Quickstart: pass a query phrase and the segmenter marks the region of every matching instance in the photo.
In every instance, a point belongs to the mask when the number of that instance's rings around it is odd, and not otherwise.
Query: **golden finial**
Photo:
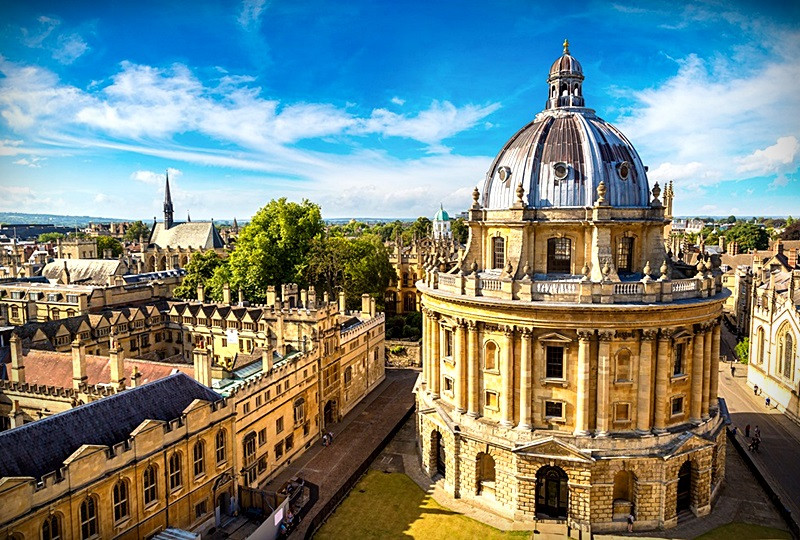
[[[565,54],[569,54],[569,44],[568,39],[565,39],[563,43],[564,53]]]

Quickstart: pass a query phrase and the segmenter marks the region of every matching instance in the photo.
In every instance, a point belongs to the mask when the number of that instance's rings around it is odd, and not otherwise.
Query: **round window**
[[[628,162],[623,162],[619,164],[618,163],[617,168],[618,174],[622,180],[628,179],[630,172],[630,166]]]
[[[498,172],[498,176],[502,182],[506,182],[510,179],[511,175],[511,171],[509,167],[505,166],[501,166]]]
[[[557,179],[561,180],[567,177],[568,173],[568,166],[564,163],[560,162],[555,164],[554,165],[554,174]]]

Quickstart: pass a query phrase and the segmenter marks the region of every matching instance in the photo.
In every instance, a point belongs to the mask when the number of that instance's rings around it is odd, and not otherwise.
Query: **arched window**
[[[416,311],[416,295],[413,293],[407,293],[404,297],[404,311],[409,312]]]
[[[257,473],[255,466],[256,440],[256,432],[251,432],[243,439],[243,451],[245,474],[245,481],[248,486],[255,481]]]
[[[220,430],[217,434],[215,439],[216,453],[216,462],[218,466],[223,463],[227,461],[226,446],[226,434],[225,430]]]
[[[505,241],[503,237],[494,237],[492,240],[492,268],[498,269],[502,269],[505,265]]]
[[[409,278],[409,274],[406,272],[404,272],[402,276],[402,285],[403,287],[407,287],[408,286]]]
[[[305,402],[304,398],[300,398],[295,400],[293,410],[294,408],[294,421],[295,425],[301,424],[305,419]]]
[[[175,452],[169,457],[169,487],[170,491],[176,490],[182,486],[181,463],[181,457],[179,453]]]
[[[759,363],[763,363],[765,360],[765,333],[763,327],[759,327],[757,334],[757,348],[756,361]]]
[[[113,486],[113,502],[114,520],[116,524],[129,516],[128,487],[125,480],[120,480]]]
[[[344,387],[347,388],[351,385],[352,379],[352,366],[349,366],[345,368],[344,375]]]
[[[631,353],[626,349],[619,351],[616,357],[615,378],[618,381],[627,381],[631,380]]]
[[[80,508],[81,539],[85,540],[98,537],[97,503],[94,497],[89,496],[81,503]]]
[[[70,318],[75,316],[75,311],[71,309],[68,309],[66,313],[67,313],[67,317]]]
[[[42,540],[61,540],[62,536],[61,531],[61,521],[59,515],[53,514],[47,517],[46,517],[43,523],[41,532],[42,536]]]
[[[494,342],[490,341],[486,343],[484,356],[485,360],[485,370],[497,370],[497,346]]]
[[[571,239],[567,238],[549,238],[548,242],[547,273],[564,273],[569,274],[571,271]]]
[[[782,364],[782,375],[787,378],[791,378],[793,374],[794,366],[795,349],[793,336],[787,326],[780,340],[779,362]]]
[[[52,320],[56,320],[60,319],[60,310],[57,308],[53,308],[52,311]]]
[[[201,439],[194,444],[193,450],[193,462],[194,476],[197,477],[205,473],[204,456],[204,443]]]
[[[154,466],[150,465],[145,470],[143,474],[143,491],[144,505],[147,506],[157,500],[157,481],[156,470]]]

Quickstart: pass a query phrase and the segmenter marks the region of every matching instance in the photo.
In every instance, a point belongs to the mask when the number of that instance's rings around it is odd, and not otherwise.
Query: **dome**
[[[436,213],[434,217],[434,221],[449,221],[449,217],[448,213],[444,210],[442,206],[440,204],[440,210]]]
[[[612,206],[627,207],[648,207],[650,199],[646,171],[634,147],[617,128],[598,117],[593,110],[583,107],[582,85],[583,77],[580,63],[569,54],[568,43],[564,42],[564,54],[552,65],[548,82],[550,90],[546,108],[509,140],[498,153],[487,173],[481,190],[483,207],[487,209],[509,209],[516,200],[517,186],[521,183],[524,190],[523,200],[527,206],[538,208],[555,207],[591,207],[597,199],[597,186],[603,181],[606,188],[605,200]]]

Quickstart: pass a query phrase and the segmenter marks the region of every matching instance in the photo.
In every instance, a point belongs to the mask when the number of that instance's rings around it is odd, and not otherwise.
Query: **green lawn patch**
[[[530,538],[531,533],[523,531],[504,532],[442,507],[438,504],[405,474],[370,471],[360,481],[315,536],[317,540],[421,538],[428,540],[453,540]]]
[[[696,540],[745,540],[778,539],[791,539],[791,535],[786,531],[778,529],[740,522],[734,522],[719,527],[708,532],[696,538]]]

